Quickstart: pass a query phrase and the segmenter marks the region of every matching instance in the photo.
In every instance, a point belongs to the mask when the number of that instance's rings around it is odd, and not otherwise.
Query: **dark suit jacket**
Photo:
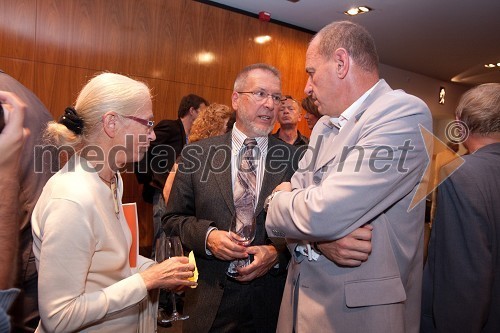
[[[146,202],[152,203],[155,189],[162,191],[170,171],[186,143],[186,134],[181,119],[175,120],[161,120],[154,128],[156,139],[151,144],[145,157],[136,165],[135,171],[139,183],[144,184],[143,191],[143,197]]]
[[[37,290],[37,274],[32,247],[31,214],[44,186],[47,181],[58,169],[58,160],[56,154],[45,154],[43,160],[40,154],[35,156],[35,146],[41,145],[43,132],[48,122],[53,120],[52,116],[37,96],[15,79],[0,70],[0,90],[13,92],[27,105],[23,127],[30,129],[30,134],[26,139],[23,146],[20,170],[21,185],[19,198],[20,202],[20,253],[21,259],[19,263],[17,286],[24,289],[24,293],[19,299],[21,304],[19,309],[15,309],[17,314],[24,312],[22,316],[24,320],[36,319],[31,325],[36,328],[38,315]]]
[[[427,262],[424,269],[421,332],[500,332],[500,142],[483,147],[471,155],[464,156],[465,163],[439,186],[436,216],[432,229]],[[443,168],[448,169],[453,162]]]
[[[179,235],[186,250],[194,250],[199,273],[198,288],[186,290],[185,312],[190,314],[192,319],[183,323],[183,332],[207,332],[215,319],[221,300],[226,282],[226,272],[230,261],[221,261],[205,253],[205,239],[208,229],[213,226],[221,230],[229,230],[231,218],[235,212],[233,198],[231,176],[231,132],[222,136],[210,138],[186,146],[182,153],[182,162],[176,175],[163,223],[164,229],[167,235]],[[289,258],[284,242],[281,238],[275,246],[281,249],[279,269],[273,268],[265,275],[251,282],[253,295],[252,300],[252,313],[255,319],[257,332],[274,332],[278,315],[286,274],[286,269]],[[264,200],[277,185],[284,181],[289,181],[297,166],[299,154],[295,154],[296,148],[270,136],[266,161],[266,168],[256,210],[257,222],[256,238],[251,245],[262,245],[270,242],[264,227],[266,215],[263,209]]]

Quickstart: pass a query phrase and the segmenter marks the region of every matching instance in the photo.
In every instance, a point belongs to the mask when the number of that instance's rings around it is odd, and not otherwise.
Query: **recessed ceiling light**
[[[255,37],[254,41],[259,44],[263,44],[268,42],[272,40],[271,36],[265,35],[263,36],[261,36]]]
[[[354,16],[360,14],[366,13],[372,10],[374,10],[369,7],[365,6],[360,6],[352,8],[351,8],[343,13],[350,16]]]
[[[494,68],[495,66],[495,64],[491,63],[489,64],[485,64],[485,67],[488,68]]]

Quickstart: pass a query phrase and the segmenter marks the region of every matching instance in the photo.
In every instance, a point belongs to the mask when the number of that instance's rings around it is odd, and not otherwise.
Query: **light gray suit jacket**
[[[360,107],[340,131],[331,125],[329,117],[323,117],[313,130],[309,147],[292,179],[293,192],[279,192],[271,203],[267,216],[266,227],[270,235],[286,237],[293,254],[297,240],[319,241],[340,239],[368,222],[373,226],[372,251],[367,262],[355,268],[341,267],[321,255],[315,262],[296,254],[290,265],[278,323],[278,332],[292,332],[294,321],[296,333],[309,332],[419,332],[420,299],[423,255],[424,205],[420,204],[409,212],[409,207],[429,160],[418,125],[433,129],[429,108],[419,99],[400,90],[392,90],[385,81],[381,80]]]

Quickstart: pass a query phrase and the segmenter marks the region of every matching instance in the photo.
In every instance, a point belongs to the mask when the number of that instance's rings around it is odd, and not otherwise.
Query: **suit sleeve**
[[[155,133],[157,136],[156,140],[151,143],[151,146],[148,152],[149,163],[151,167],[152,181],[157,187],[163,189],[165,183],[170,171],[174,164],[183,146],[182,137],[179,127],[176,122],[168,121],[160,122],[155,129]]]
[[[284,232],[287,238],[300,239],[310,241],[335,240],[341,238],[370,221],[413,191],[421,179],[423,171],[428,161],[419,127],[419,123],[428,128],[432,127],[428,107],[421,101],[409,95],[403,98],[390,94],[375,102],[364,114],[363,127],[353,147],[345,147],[340,155],[324,171],[323,178],[319,184],[308,184],[291,192],[279,192],[272,201],[269,210],[268,229],[276,229]],[[295,179],[301,177],[297,173],[291,183],[301,184]],[[322,146],[322,150],[329,148]]]
[[[491,237],[494,237],[493,226],[489,224],[485,206],[486,200],[475,182],[459,169],[439,187],[436,217],[429,247],[429,262],[434,282],[433,311],[434,321],[439,332],[479,332],[486,323],[489,313],[489,305],[491,301],[494,272],[493,246]]]

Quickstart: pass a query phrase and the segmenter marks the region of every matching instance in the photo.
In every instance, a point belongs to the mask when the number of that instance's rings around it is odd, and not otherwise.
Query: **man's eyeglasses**
[[[279,105],[282,101],[282,96],[277,94],[269,94],[263,91],[239,91],[236,93],[243,94],[252,94],[255,101],[260,102],[270,97],[275,105]]]
[[[148,127],[149,130],[152,130],[155,124],[155,121],[151,120],[148,120],[140,118],[133,116],[124,116],[124,117],[135,121],[147,127]]]

